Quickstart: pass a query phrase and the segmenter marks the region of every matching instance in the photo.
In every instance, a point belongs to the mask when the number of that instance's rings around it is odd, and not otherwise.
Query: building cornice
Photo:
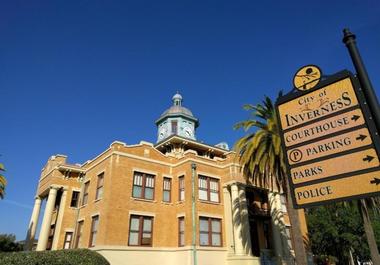
[[[223,169],[232,166],[240,166],[240,164],[235,162],[228,163],[224,165],[218,165],[214,163],[201,160],[206,158],[201,157],[197,158],[184,156],[181,160],[175,163],[168,162],[136,155],[130,154],[126,152],[113,150],[113,144],[121,144],[125,148],[131,148],[144,146],[148,146],[155,150],[165,158],[169,159],[170,157],[160,152],[158,148],[162,147],[167,144],[174,140],[177,141],[181,141],[194,144],[210,150],[216,151],[224,154],[228,154],[232,152],[213,146],[212,146],[188,139],[175,135],[172,136],[157,144],[154,147],[152,143],[142,141],[138,144],[134,145],[127,145],[124,143],[116,141],[111,144],[110,147],[98,155],[94,158],[77,167],[77,166],[66,164],[56,166],[53,168],[38,181],[40,182],[53,173],[54,170],[67,170],[80,173],[85,174],[93,168],[105,160],[113,155],[119,155],[125,157],[162,165],[170,167],[176,167],[189,162],[193,162],[214,167],[215,168]],[[195,153],[188,150],[184,154],[196,155]],[[226,159],[219,158],[218,161],[214,160],[212,161],[216,162],[220,162]],[[105,155],[108,151],[109,155]],[[102,158],[100,157],[105,156]]]
[[[176,135],[172,135],[167,138],[166,138],[162,141],[158,142],[154,147],[159,150],[160,148],[164,148],[167,145],[169,145],[173,143],[177,143],[190,144],[200,148],[200,149],[205,150],[211,151],[219,154],[220,155],[226,155],[230,153],[231,153],[231,151],[220,148],[219,147],[210,145],[187,138]]]

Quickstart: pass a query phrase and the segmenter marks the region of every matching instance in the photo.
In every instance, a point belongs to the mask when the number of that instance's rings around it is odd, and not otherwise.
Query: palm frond
[[[240,122],[235,125],[233,129],[242,129],[247,132],[251,130],[257,130],[245,136],[244,136],[237,141],[234,146],[235,151],[239,154],[240,163],[242,164],[248,178],[251,178],[254,183],[260,183],[264,185],[275,182],[280,185],[282,185],[284,176],[286,176],[286,167],[284,161],[284,154],[281,147],[281,139],[279,135],[279,127],[277,121],[277,114],[273,102],[269,97],[265,97],[263,101],[256,105],[248,104],[244,105],[244,109],[251,112],[251,118]]]
[[[5,177],[5,176],[1,173],[5,171],[5,168],[3,164],[1,162],[0,164],[0,199],[3,199],[5,195],[5,188],[7,184],[6,178]]]
[[[7,182],[4,176],[0,174],[0,186],[1,186],[5,187],[7,184]]]

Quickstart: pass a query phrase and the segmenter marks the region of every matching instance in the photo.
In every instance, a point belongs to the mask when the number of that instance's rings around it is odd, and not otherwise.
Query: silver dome
[[[179,114],[183,114],[192,117],[194,117],[191,111],[188,109],[182,106],[172,106],[164,112],[162,114],[160,117],[162,117],[168,115]]]
[[[182,101],[182,96],[177,92],[172,98],[173,101],[177,99],[181,101]]]
[[[182,106],[183,97],[177,92],[172,98],[173,104],[170,108],[163,112],[158,120],[156,120],[156,124],[157,124],[166,118],[172,116],[183,116],[189,118],[187,119],[194,120],[196,128],[199,124],[199,122],[197,118],[195,118],[191,111],[187,108]]]

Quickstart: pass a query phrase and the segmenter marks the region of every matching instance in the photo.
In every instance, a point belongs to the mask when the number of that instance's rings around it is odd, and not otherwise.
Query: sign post
[[[356,76],[345,70],[323,80],[321,70],[316,65],[309,65],[297,70],[293,80],[294,88],[299,91],[291,92],[277,100],[276,108],[281,140],[287,168],[288,182],[294,208],[304,208],[352,199],[361,199],[373,196],[380,195],[380,107],[355,41],[356,37],[348,29],[344,29],[343,41],[347,47],[357,73]],[[372,260],[376,264],[380,264],[380,258],[368,214],[362,214],[365,230],[369,244]],[[361,211],[367,212],[366,201],[362,199],[359,204]]]
[[[347,28],[343,30],[344,35],[343,42],[346,46],[348,50],[357,73],[358,78],[367,101],[375,120],[377,131],[380,131],[380,110],[379,103],[371,83],[358,49],[356,45],[356,36],[352,33]]]
[[[372,114],[377,128],[376,136],[378,136],[378,132],[380,131],[380,109],[379,104],[366,70],[358,49],[356,46],[356,36],[347,29],[343,29],[344,34],[343,41],[348,49],[350,55],[357,73],[358,78],[360,83],[362,87],[363,92]],[[363,220],[369,246],[371,254],[374,264],[380,264],[380,258],[373,232],[368,215],[363,213]],[[376,185],[376,186],[380,184],[380,180],[378,178],[374,178],[370,183]],[[366,209],[366,204],[365,200],[362,200],[360,205]]]
[[[276,104],[281,132],[282,142],[286,160],[293,203],[295,208],[302,208],[350,199],[372,196],[380,194],[380,165],[379,158],[380,144],[376,126],[372,118],[372,114],[358,79],[348,71],[342,71],[322,81],[311,78],[317,76],[310,69],[320,69],[313,66],[307,66],[298,71],[296,76],[304,78],[303,83],[298,79],[298,91],[281,97]]]

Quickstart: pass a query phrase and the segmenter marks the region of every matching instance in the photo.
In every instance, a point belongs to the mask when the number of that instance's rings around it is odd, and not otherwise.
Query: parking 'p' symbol
[[[295,162],[293,163],[298,162],[302,159],[302,153],[299,149],[295,149],[289,152],[289,157],[290,161]]]

